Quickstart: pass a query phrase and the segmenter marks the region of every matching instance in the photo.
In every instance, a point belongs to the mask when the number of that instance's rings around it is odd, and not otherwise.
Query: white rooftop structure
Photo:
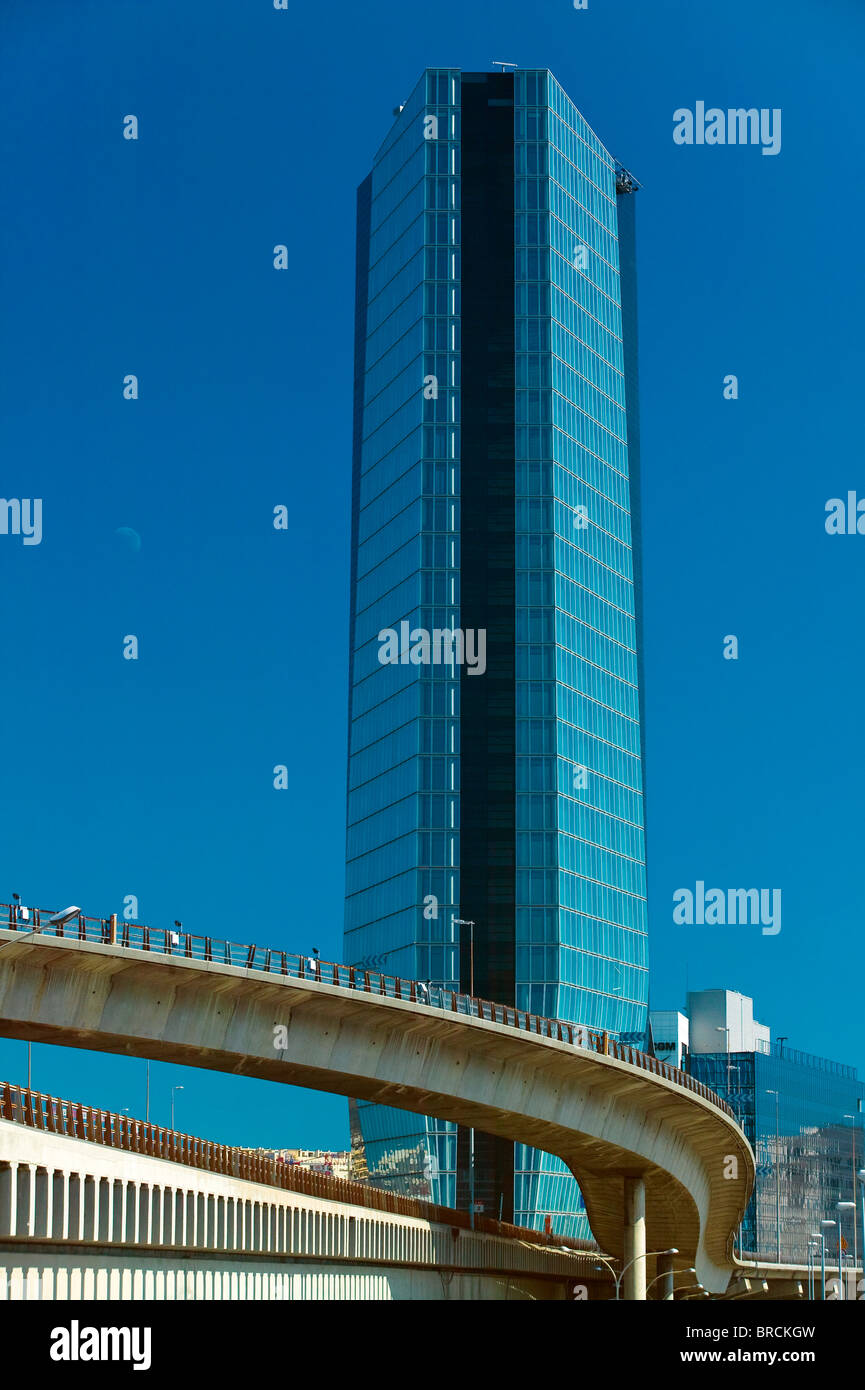
[[[754,1018],[753,1000],[748,996],[729,990],[719,989],[689,992],[687,1001],[690,1026],[690,1051],[695,1054],[730,1052],[768,1052],[770,1047],[771,1035],[769,1027],[761,1024]]]

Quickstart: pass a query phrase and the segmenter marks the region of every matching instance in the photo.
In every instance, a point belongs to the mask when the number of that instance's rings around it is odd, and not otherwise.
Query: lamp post
[[[821,1234],[822,1245],[821,1252],[821,1272],[822,1294],[822,1302],[826,1301],[825,1262],[825,1234]],[[835,1221],[826,1219],[820,1222],[821,1232],[823,1228],[831,1228],[835,1226]]]
[[[814,1296],[816,1299],[816,1242],[820,1241],[821,1253],[821,1269],[823,1262],[824,1238],[822,1230],[811,1234],[811,1242],[814,1246],[815,1250],[814,1287]],[[823,1288],[821,1295],[821,1299],[825,1299],[825,1288]]]
[[[852,1212],[855,1225],[855,1201],[839,1201],[836,1205],[839,1214],[838,1219],[838,1242],[840,1298],[846,1301],[846,1293],[843,1275],[843,1253],[844,1243],[842,1231],[842,1212],[848,1210]]]
[[[777,1264],[781,1264],[780,1207],[780,1177],[779,1154],[780,1149],[779,1132],[779,1094],[777,1090],[767,1090],[767,1094],[775,1095],[776,1136],[776,1147],[774,1161],[776,1181],[776,1230]]]
[[[12,917],[14,913],[16,927],[19,920],[25,921],[30,919],[28,909],[20,907],[20,895],[12,893],[13,910],[10,914],[10,927],[12,923]],[[31,1090],[32,1072],[32,1042],[27,1041],[27,1090]],[[29,931],[19,934],[19,937],[31,935],[37,932],[38,928],[34,926]],[[5,945],[17,944],[17,937],[9,941],[0,944],[0,950]]]
[[[852,1170],[852,1184],[853,1212],[852,1219],[853,1225],[854,1247],[853,1257],[854,1281],[856,1277],[855,1272],[858,1267],[858,1224],[855,1204],[856,1190],[856,1140],[855,1115],[845,1113],[844,1118],[851,1118]],[[865,1241],[865,1230],[863,1230],[863,1241]]]
[[[727,1099],[729,1104],[730,1096],[730,1030],[729,1026],[716,1026],[716,1031],[721,1031],[725,1033],[725,1041],[727,1060]]]
[[[475,1218],[474,1163],[474,1140],[475,1136],[474,1127],[469,1130],[469,1143],[470,1149],[469,1160],[470,1229],[474,1230]],[[454,924],[462,927],[467,925],[470,929],[470,993],[469,1014],[472,1010],[471,1000],[474,996],[474,953],[473,940],[475,920],[456,919]]]
[[[658,1274],[648,1283],[646,1291],[647,1293],[654,1283],[661,1279],[666,1277],[667,1273],[668,1272],[664,1271],[662,1273]],[[689,1267],[679,1273],[695,1273],[696,1271],[695,1267]],[[673,1272],[673,1277],[675,1277],[675,1272]]]
[[[817,1251],[822,1240],[822,1236],[820,1232],[811,1234],[808,1244],[809,1272],[809,1299],[813,1302],[816,1298],[816,1267]]]
[[[475,920],[470,920],[456,919],[455,924],[461,927],[466,926],[470,927],[470,984],[469,993],[472,998],[474,997],[474,954],[473,939]]]
[[[175,1092],[186,1088],[182,1085],[171,1087],[171,1130],[173,1131],[175,1126],[174,1122],[175,1118]]]
[[[620,1301],[620,1293],[621,1283],[627,1270],[629,1269],[640,1260],[655,1256],[675,1255],[679,1253],[677,1248],[673,1247],[668,1249],[644,1252],[625,1264],[616,1280],[616,1285],[615,1300]]]

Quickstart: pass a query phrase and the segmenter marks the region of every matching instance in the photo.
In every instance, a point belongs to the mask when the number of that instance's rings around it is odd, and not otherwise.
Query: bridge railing
[[[642,1070],[664,1078],[702,1098],[733,1119],[736,1115],[728,1103],[699,1081],[674,1066],[615,1039],[608,1032],[541,1016],[516,1008],[422,982],[251,944],[237,944],[223,939],[117,920],[116,916],[98,919],[79,914],[63,924],[50,921],[56,912],[28,907],[26,921],[19,906],[0,903],[0,925],[20,932],[47,934],[84,941],[227,965],[396,998],[494,1022],[616,1058]]]
[[[319,1174],[288,1164],[272,1156],[217,1143],[119,1114],[51,1096],[9,1083],[0,1083],[0,1118],[41,1131],[70,1137],[136,1154],[160,1158],[195,1169],[279,1188],[308,1196],[463,1229],[471,1227],[469,1212],[387,1192],[358,1181]],[[476,1214],[474,1231],[591,1254],[598,1249],[596,1243],[515,1226]]]

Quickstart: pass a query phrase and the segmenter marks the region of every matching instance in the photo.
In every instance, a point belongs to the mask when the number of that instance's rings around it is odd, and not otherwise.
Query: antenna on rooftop
[[[507,68],[515,69],[519,67],[516,63],[504,62],[500,60],[492,60],[491,65],[500,67],[503,73],[504,73]]]

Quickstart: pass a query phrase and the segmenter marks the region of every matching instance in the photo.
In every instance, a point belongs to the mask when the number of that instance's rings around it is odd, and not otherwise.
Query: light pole
[[[822,1246],[821,1251],[821,1272],[822,1294],[822,1301],[826,1302],[825,1260],[825,1234],[822,1234],[822,1228],[831,1228],[835,1226],[835,1221],[827,1219],[820,1221]]]
[[[651,1256],[660,1256],[675,1255],[679,1253],[677,1248],[673,1247],[665,1250],[650,1251],[644,1252],[633,1259],[623,1266],[620,1274],[616,1279],[616,1285],[615,1300],[620,1301],[620,1293],[621,1283],[627,1270],[640,1260],[648,1258]]]
[[[816,1291],[817,1251],[823,1241],[822,1233],[816,1232],[811,1235],[808,1244],[808,1249],[810,1265],[810,1290],[809,1297],[811,1301],[816,1301]]]
[[[146,1092],[145,1115],[145,1122],[149,1124],[150,1098],[150,1062],[149,1058],[146,1062]]]
[[[846,1301],[846,1293],[843,1275],[843,1255],[844,1243],[842,1231],[842,1211],[851,1210],[855,1225],[855,1202],[849,1201],[839,1201],[836,1205],[839,1214],[838,1221],[839,1278],[841,1299]]]
[[[473,938],[475,921],[471,920],[456,919],[454,925],[467,926],[470,928],[470,984],[469,993],[472,998],[474,997],[474,977],[473,973],[474,963],[474,955]]]
[[[647,1285],[646,1291],[647,1293],[654,1283],[661,1279],[666,1277],[668,1271],[662,1271],[662,1273],[656,1275]],[[687,1269],[677,1272],[684,1273],[695,1273],[696,1271],[695,1267],[688,1267]],[[675,1270],[673,1273],[673,1279],[675,1276]],[[702,1286],[693,1286],[697,1288]]]
[[[182,1085],[171,1087],[171,1130],[173,1131],[175,1126],[174,1122],[175,1116],[175,1092],[186,1088]]]
[[[472,1127],[469,1132],[470,1159],[469,1166],[470,1229],[474,1230],[475,1219],[474,1162],[474,1128]],[[472,1010],[471,1000],[474,996],[474,953],[473,940],[475,921],[471,920],[455,919],[455,925],[470,927],[470,993],[469,1014]]]
[[[823,1256],[826,1250],[826,1238],[823,1234],[822,1230],[812,1230],[811,1235],[812,1244],[819,1240],[820,1246],[820,1270],[822,1270],[823,1287],[820,1291],[820,1298],[825,1301],[826,1295],[826,1267],[823,1261]],[[815,1261],[814,1272],[814,1296],[816,1299],[816,1244],[815,1246],[814,1257]]]
[[[19,914],[23,914],[19,920],[29,920],[29,909],[19,907],[21,896],[14,892],[12,895],[17,924]],[[27,1041],[27,1091],[32,1090],[32,1041]],[[0,950],[5,945],[15,944],[21,936],[26,936],[36,933],[39,929],[34,926],[27,932],[19,933],[18,937],[0,944]],[[10,912],[10,925],[12,915]]]
[[[845,1113],[844,1118],[851,1118],[852,1171],[853,1223],[854,1248],[853,1257],[854,1281],[856,1277],[855,1272],[858,1267],[858,1224],[855,1204],[856,1190],[856,1140],[855,1115]],[[863,1242],[865,1242],[865,1229],[863,1229]]]
[[[725,1041],[727,1060],[727,1099],[729,1104],[730,1096],[730,1030],[729,1026],[716,1026],[716,1031],[721,1031],[725,1033]]]
[[[777,1090],[767,1090],[767,1094],[775,1095],[776,1132],[776,1146],[774,1163],[776,1180],[776,1229],[777,1263],[781,1264],[781,1240],[780,1231],[781,1227],[780,1216],[780,1172],[779,1159],[780,1153],[779,1130],[779,1094]]]
[[[58,927],[63,926],[75,916],[79,915],[79,907],[71,906],[52,915],[45,925]],[[30,910],[20,904],[20,894],[12,893],[15,927],[19,921],[30,921]],[[41,932],[41,926],[34,925],[27,932],[21,933],[9,941],[0,943],[0,948],[16,943],[23,936],[27,936]],[[32,1043],[28,1040],[27,1089],[31,1090],[32,1074]],[[12,926],[12,912],[10,912],[10,926]]]

